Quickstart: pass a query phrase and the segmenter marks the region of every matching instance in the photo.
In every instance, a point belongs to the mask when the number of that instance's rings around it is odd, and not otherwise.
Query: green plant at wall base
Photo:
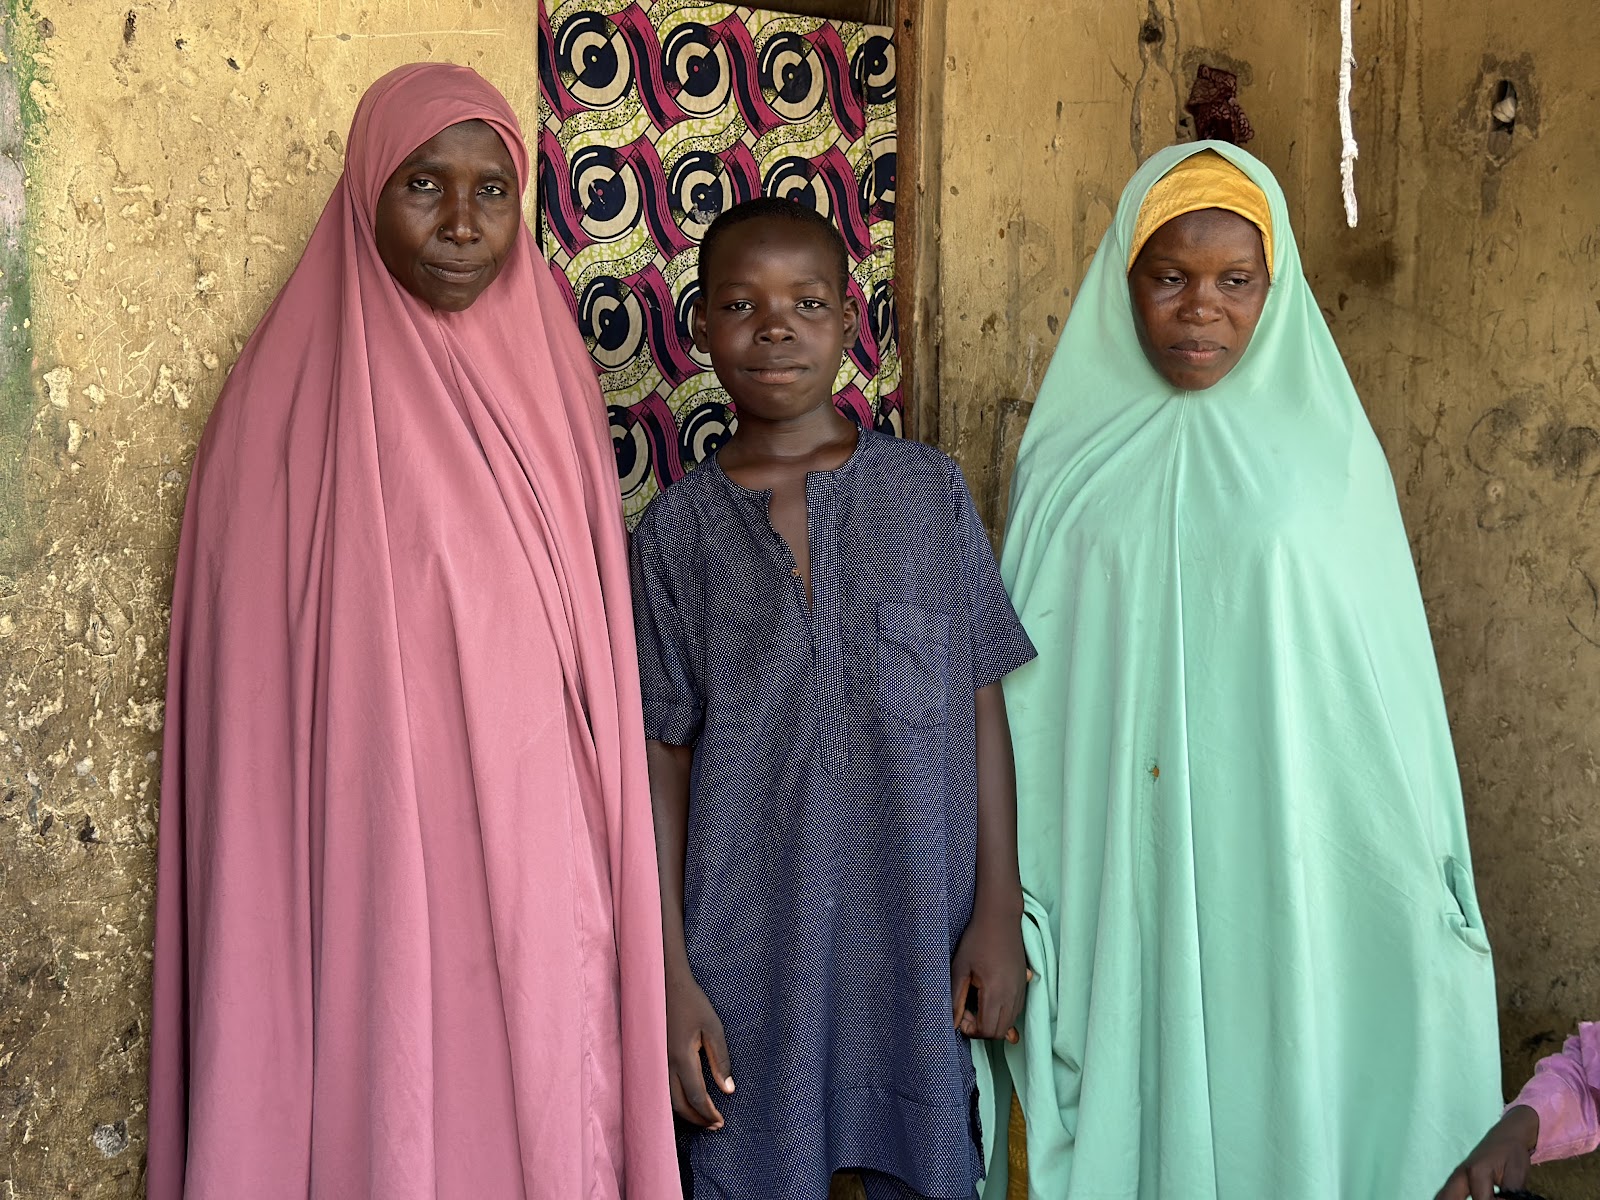
[[[24,549],[29,505],[23,491],[25,451],[36,394],[33,373],[30,279],[27,249],[30,243],[25,184],[36,134],[42,127],[42,114],[29,91],[37,74],[38,20],[28,0],[4,0],[0,15],[0,166],[0,577],[16,572]]]

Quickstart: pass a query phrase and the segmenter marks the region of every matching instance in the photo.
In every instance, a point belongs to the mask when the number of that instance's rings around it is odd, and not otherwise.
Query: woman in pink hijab
[[[183,527],[173,606],[160,832],[148,1180],[149,1200],[659,1200],[680,1195],[667,1090],[659,907],[621,515],[604,409],[583,345],[519,212],[529,164],[516,119],[499,92],[466,67],[415,64],[389,73],[365,94],[351,126],[346,167],[298,266],[235,365],[199,447]]]

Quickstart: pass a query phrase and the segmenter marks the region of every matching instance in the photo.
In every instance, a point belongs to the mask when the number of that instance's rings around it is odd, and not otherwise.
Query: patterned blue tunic
[[[737,1092],[716,1098],[726,1126],[688,1138],[695,1200],[822,1200],[836,1170],[882,1171],[925,1196],[970,1198],[980,1177],[971,1050],[952,1024],[950,964],[974,900],[977,815],[975,692],[1035,656],[1006,594],[959,468],[938,450],[865,430],[844,465],[806,478],[812,604],[786,545],[767,520],[768,493],[741,489],[712,460],[655,498],[632,537],[632,569],[647,737],[695,749],[685,869],[685,929],[690,966],[725,1026]]]

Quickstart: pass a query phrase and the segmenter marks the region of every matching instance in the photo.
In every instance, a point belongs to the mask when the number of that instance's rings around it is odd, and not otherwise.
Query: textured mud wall
[[[343,138],[360,91],[391,65],[442,57],[478,66],[531,123],[535,109],[535,6],[510,0],[386,0],[382,5],[303,0],[134,3],[123,0],[0,0],[0,322],[0,792],[0,1195],[10,1200],[135,1196],[142,1169],[153,842],[169,581],[189,461],[206,414],[239,347],[289,271],[342,165]]]
[[[1200,63],[1236,70],[1259,153],[1284,181],[1311,279],[1392,463],[1418,563],[1457,739],[1484,907],[1496,947],[1509,1088],[1582,1017],[1600,1019],[1600,728],[1600,539],[1593,513],[1600,476],[1600,379],[1594,330],[1600,330],[1600,143],[1593,130],[1600,103],[1600,34],[1589,2],[1547,0],[1510,10],[1486,1],[1367,0],[1356,13],[1359,229],[1346,229],[1338,193],[1337,8],[1333,1],[1232,3],[1215,0],[1055,0],[1013,7],[932,2],[921,17],[943,44],[925,79],[939,83],[940,153],[923,155],[919,175],[924,219],[937,220],[936,339],[936,370],[918,380],[931,407],[922,427],[959,456],[992,523],[1002,523],[1010,460],[1076,285],[1109,221],[1122,185],[1142,156],[1188,133],[1181,109]],[[1600,1194],[1600,1161],[1546,1169],[1539,1184],[1555,1200]],[[1515,87],[1519,107],[1512,129],[1494,129],[1490,113],[1505,80]]]

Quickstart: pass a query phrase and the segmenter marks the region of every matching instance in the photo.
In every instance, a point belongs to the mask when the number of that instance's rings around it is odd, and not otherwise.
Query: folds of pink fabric
[[[174,589],[159,854],[148,1186],[150,1200],[480,1200],[679,1196],[667,1089],[659,907],[621,518],[607,423],[586,350],[526,229],[496,282],[465,313],[438,314],[402,291],[378,260],[371,220],[381,184],[410,150],[453,122],[484,118],[502,134],[526,183],[528,161],[514,117],[497,92],[465,67],[404,67],[376,83],[357,110],[346,168],[296,270],[235,365],[196,455]]]
[[[1578,1033],[1566,1041],[1561,1052],[1542,1059],[1513,1104],[1532,1107],[1540,1117],[1538,1143],[1532,1161],[1543,1162],[1577,1156],[1600,1148],[1600,1023],[1581,1022]]]

